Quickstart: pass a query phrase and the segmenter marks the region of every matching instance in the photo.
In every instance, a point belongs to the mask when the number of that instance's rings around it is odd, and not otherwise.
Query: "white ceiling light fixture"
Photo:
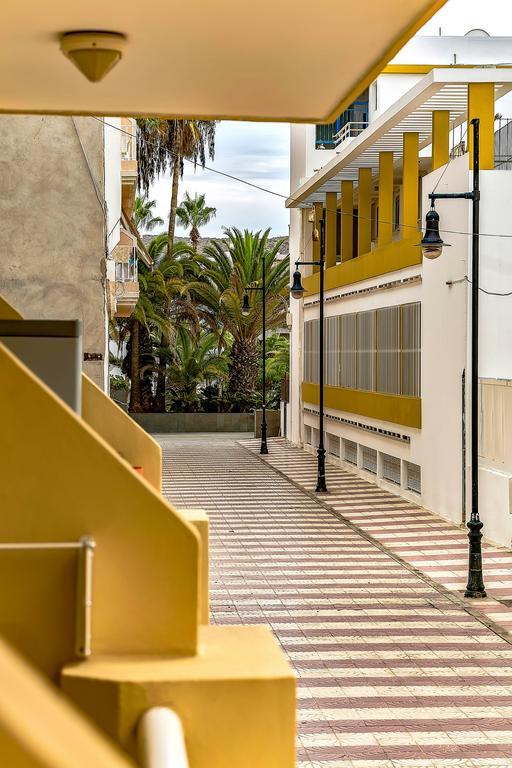
[[[63,53],[90,82],[99,82],[112,70],[121,59],[126,45],[126,36],[120,33],[101,31],[78,31],[63,33],[60,38],[60,46]]]

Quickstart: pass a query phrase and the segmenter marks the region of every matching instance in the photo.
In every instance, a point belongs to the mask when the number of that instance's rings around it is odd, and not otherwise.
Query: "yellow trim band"
[[[421,429],[421,398],[372,392],[329,386],[324,386],[324,403],[325,407],[356,414],[370,418],[414,428]],[[308,382],[302,382],[302,402],[319,405],[319,385]]]
[[[421,249],[417,245],[421,238],[421,233],[416,231],[413,235],[405,240],[397,241],[353,259],[349,260],[330,268],[325,271],[325,289],[329,290],[345,286],[412,266],[420,265],[422,261]],[[319,293],[319,275],[315,274],[304,278],[303,283],[307,295]]]

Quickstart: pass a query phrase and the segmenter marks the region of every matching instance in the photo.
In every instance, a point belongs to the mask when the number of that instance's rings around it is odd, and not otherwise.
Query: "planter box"
[[[144,429],[150,433],[186,433],[209,432],[252,432],[254,428],[254,413],[149,413],[133,414],[129,415]]]
[[[280,411],[276,410],[270,410],[266,409],[267,433],[267,437],[275,437],[280,435]],[[256,438],[261,437],[261,430],[262,410],[255,410],[255,417],[254,434]]]

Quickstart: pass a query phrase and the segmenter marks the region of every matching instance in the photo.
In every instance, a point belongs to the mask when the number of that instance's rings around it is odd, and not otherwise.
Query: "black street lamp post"
[[[246,286],[243,298],[242,313],[248,315],[251,309],[247,291],[262,291],[262,410],[260,455],[268,455],[267,436],[266,405],[266,273],[266,260],[264,254],[262,257],[262,282],[261,286]]]
[[[327,493],[325,470],[324,421],[324,268],[325,260],[321,254],[319,261],[303,262],[298,261],[295,263],[296,269],[293,276],[293,282],[290,290],[291,294],[294,298],[302,298],[304,291],[302,283],[301,274],[298,267],[308,265],[319,266],[319,300],[320,304],[319,309],[319,442],[317,450],[317,484],[315,489],[317,493]]]
[[[428,195],[432,203],[432,209],[427,213],[425,235],[421,242],[424,256],[431,259],[440,256],[444,243],[439,234],[439,217],[434,207],[436,199],[467,199],[472,201],[472,270],[471,293],[471,465],[471,513],[467,526],[469,530],[469,561],[468,578],[465,597],[472,598],[486,598],[486,593],[483,578],[481,544],[483,524],[479,517],[478,451],[478,392],[479,382],[478,378],[479,342],[478,336],[479,320],[479,205],[480,198],[479,181],[480,142],[479,137],[479,119],[475,118],[470,121],[473,129],[473,191],[462,193],[432,193]]]

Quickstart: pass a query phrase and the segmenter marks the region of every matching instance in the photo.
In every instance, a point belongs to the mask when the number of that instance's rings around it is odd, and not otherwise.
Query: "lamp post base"
[[[327,493],[326,481],[325,472],[325,457],[326,451],[322,446],[317,449],[318,470],[317,471],[317,484],[315,492],[320,493]]]
[[[468,534],[469,544],[469,559],[468,580],[466,590],[464,596],[473,599],[483,598],[487,597],[483,579],[481,545],[482,536],[481,531],[483,524],[480,520],[471,520],[466,524],[469,530]]]
[[[260,455],[268,455],[269,451],[267,445],[267,425],[265,420],[261,424],[261,438]]]

